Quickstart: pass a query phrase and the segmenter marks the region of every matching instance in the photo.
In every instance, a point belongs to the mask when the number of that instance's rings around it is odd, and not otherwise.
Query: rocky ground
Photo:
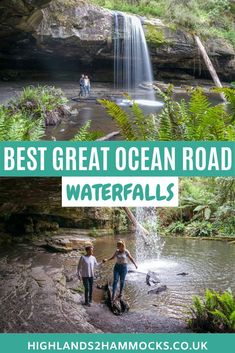
[[[95,101],[102,98],[110,98],[108,99],[116,98],[122,96],[122,92],[115,90],[112,83],[108,83],[96,82],[92,83],[92,87],[91,96],[87,98],[83,99],[79,99],[79,87],[78,82],[79,78],[78,76],[77,81],[59,81],[55,80],[45,81],[34,81],[32,80],[28,81],[0,82],[0,104],[4,103],[20,94],[23,88],[27,86],[33,85],[37,86],[38,84],[43,85],[48,85],[57,87],[62,89],[68,99],[71,106],[76,106],[78,102],[82,103],[86,102],[89,104],[90,101]],[[210,80],[196,80],[190,81],[179,80],[173,81],[175,88],[174,90],[176,94],[184,94],[187,92],[187,88],[191,86],[204,86],[205,91],[209,92],[209,89],[213,86],[213,82]],[[169,81],[158,81],[154,82],[154,85],[164,91],[166,90]],[[222,84],[226,86],[228,84],[224,83]],[[143,93],[147,91],[142,90]]]
[[[114,316],[103,302],[103,291],[95,289],[95,301],[90,308],[85,309],[81,292],[81,286],[75,276],[79,255],[77,251],[66,253],[50,252],[42,247],[31,244],[20,244],[10,248],[1,249],[0,258],[0,309],[1,313],[0,322],[0,332],[16,333],[25,332],[57,333],[98,332],[187,332],[184,321],[158,316],[156,307],[152,312],[135,312],[131,311],[123,316]]]
[[[69,270],[65,267],[68,256],[49,253],[38,247],[21,245],[12,251],[7,251],[5,255],[3,253],[0,260],[0,275],[1,279],[0,296],[1,317],[0,322],[0,332],[40,332],[44,333],[48,332],[95,332],[97,331],[93,325],[88,322],[88,316],[85,310],[81,304],[82,300],[80,295],[73,289],[69,289],[66,282],[66,275]],[[78,253],[73,253],[70,257],[77,263]]]
[[[180,333],[189,332],[184,321],[180,319],[168,318],[170,317],[159,315],[157,311],[154,309],[151,311],[134,312],[130,310],[130,312],[122,315],[123,316],[117,316],[113,315],[109,309],[104,305],[100,304],[96,304],[86,310],[89,316],[88,321],[96,327],[104,332],[115,333]]]

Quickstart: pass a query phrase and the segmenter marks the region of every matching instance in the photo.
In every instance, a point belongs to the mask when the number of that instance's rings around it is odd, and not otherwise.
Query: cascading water
[[[128,93],[133,94],[139,93],[139,84],[147,83],[149,88],[145,93],[145,97],[150,100],[154,100],[154,92],[152,87],[151,87],[153,80],[152,68],[147,43],[141,21],[137,16],[127,14],[120,12],[113,12],[114,22],[114,75],[115,87],[121,90],[125,89]]]
[[[136,218],[139,224],[143,226],[149,231],[149,235],[147,237],[148,241],[148,245],[146,246],[145,242],[141,234],[141,230],[139,228],[136,232],[136,257],[138,262],[142,262],[153,257],[159,259],[164,245],[164,241],[158,236],[157,231],[157,224],[158,220],[156,208],[152,207],[137,207],[136,210]]]
[[[140,19],[136,16],[120,12],[113,12],[114,24],[114,75],[115,89],[127,91],[132,98],[141,106],[146,105],[157,107],[161,107],[163,103],[155,100],[155,94],[152,86],[153,80],[152,66],[143,27]],[[150,246],[145,247],[145,243],[141,235],[141,230],[137,230],[136,239],[136,256],[138,263],[152,257],[152,254],[159,256],[163,247],[163,241],[157,235],[156,227],[157,219],[156,210],[153,208],[136,208],[136,215],[138,223],[147,227],[150,233],[148,237],[148,242]],[[139,86],[143,83],[148,88],[145,92]],[[128,100],[122,100],[121,105],[130,104]]]

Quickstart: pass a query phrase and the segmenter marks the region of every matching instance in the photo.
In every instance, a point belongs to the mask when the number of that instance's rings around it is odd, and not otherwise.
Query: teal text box
[[[7,353],[52,352],[56,353],[67,352],[118,352],[116,353],[142,352],[149,353],[154,352],[191,353],[195,352],[204,353],[233,353],[235,344],[235,334],[0,334],[0,341],[1,353]]]
[[[194,176],[217,177],[215,176],[226,177],[235,176],[235,142],[188,142],[184,141],[164,142],[155,141],[153,142],[140,141],[136,142],[118,141],[106,142],[86,142],[46,141],[39,141],[37,142],[4,142],[0,143],[0,176],[5,177],[37,177],[86,176],[180,176],[184,176],[189,177]],[[98,156],[100,163],[100,170],[81,170],[81,158],[79,153],[84,147],[86,150],[87,159],[83,163],[83,167],[87,167],[90,161],[89,157],[92,150],[96,147]],[[29,150],[33,148],[38,149],[46,149],[44,154],[45,160],[44,169],[40,171],[40,153],[33,156],[38,167],[34,170],[29,170],[27,163],[29,159],[27,155]],[[4,166],[5,156],[7,148],[12,148],[14,153],[14,166],[12,170],[6,170]],[[192,152],[193,170],[183,169],[183,152],[187,149],[191,149]],[[116,164],[117,156],[117,152],[122,147],[127,157],[127,164],[123,170],[118,170]],[[67,149],[74,149],[77,156],[74,171],[70,168],[66,169],[66,164],[69,159],[66,155]],[[223,154],[221,151],[224,149],[229,150],[231,155],[231,166],[226,170],[221,168]],[[162,170],[157,166],[151,170],[151,157],[156,149],[159,149],[159,154],[162,166]],[[62,161],[63,165],[62,170],[55,170],[55,163],[53,163],[53,153],[57,148],[61,149],[61,155],[57,154]],[[174,168],[170,163],[165,169],[164,156],[165,150],[174,151]],[[212,167],[209,171],[207,167],[211,156],[212,148],[215,152],[219,167],[219,171]],[[135,169],[128,163],[130,153],[134,149],[138,154],[133,160],[140,164]],[[205,168],[200,170],[196,168],[196,164],[202,165],[197,160],[201,160],[200,156],[205,156]],[[103,169],[104,156],[102,152],[104,148],[108,149],[107,160],[107,169]],[[142,162],[147,155],[145,163]],[[26,169],[20,171],[20,167]],[[146,155],[142,152],[146,150]],[[20,150],[20,155],[16,152]],[[22,161],[19,160],[22,156]]]

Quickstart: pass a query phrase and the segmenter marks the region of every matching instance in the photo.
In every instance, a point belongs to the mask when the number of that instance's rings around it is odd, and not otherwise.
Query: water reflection
[[[126,237],[127,247],[133,254],[139,251],[143,258],[138,264],[138,272],[134,272],[128,273],[127,278],[126,294],[131,304],[133,310],[145,310],[150,309],[154,305],[164,314],[168,313],[172,317],[176,317],[186,315],[186,312],[191,303],[193,295],[202,295],[206,288],[222,291],[226,290],[230,288],[235,292],[235,269],[234,265],[235,251],[235,246],[223,242],[199,240],[177,239],[167,238],[160,258],[158,258],[158,253],[149,248],[141,247],[136,248],[135,238],[131,236]],[[111,255],[115,250],[116,240],[108,237],[104,239],[98,239],[96,243],[95,250],[96,254],[100,259]],[[154,287],[149,287],[146,283],[146,275],[150,271],[154,271],[158,275],[162,285],[167,285],[167,290],[159,294],[148,294],[148,291]],[[101,276],[101,281],[112,280],[112,271],[113,263],[109,262],[102,267]],[[128,268],[134,270],[134,268],[131,264]],[[187,275],[178,275],[184,271]]]

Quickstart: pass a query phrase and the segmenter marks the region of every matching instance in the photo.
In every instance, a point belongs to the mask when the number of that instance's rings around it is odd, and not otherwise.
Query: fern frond
[[[134,127],[136,131],[136,135],[137,135],[139,140],[145,140],[148,138],[147,135],[146,127],[147,119],[145,115],[137,103],[134,102],[130,109],[133,116],[133,121]],[[150,134],[150,131],[149,132]]]
[[[232,117],[232,121],[235,121],[235,89],[233,88],[224,87],[222,88],[214,88],[213,91],[219,93],[223,93],[227,101],[229,106],[229,110],[231,111]]]
[[[189,107],[189,111],[194,115],[199,117],[202,115],[210,108],[211,104],[205,94],[201,88],[197,88],[193,90],[190,98]]]
[[[174,139],[173,137],[172,139],[172,127],[171,122],[168,111],[167,109],[163,109],[161,113],[160,113],[158,117],[159,121],[158,138],[159,140],[164,141],[168,141]]]
[[[125,111],[119,106],[114,102],[103,99],[98,102],[105,108],[107,112],[111,117],[117,124],[121,132],[121,133],[126,140],[136,140],[138,139],[133,128],[133,124],[130,117],[126,111]]]

